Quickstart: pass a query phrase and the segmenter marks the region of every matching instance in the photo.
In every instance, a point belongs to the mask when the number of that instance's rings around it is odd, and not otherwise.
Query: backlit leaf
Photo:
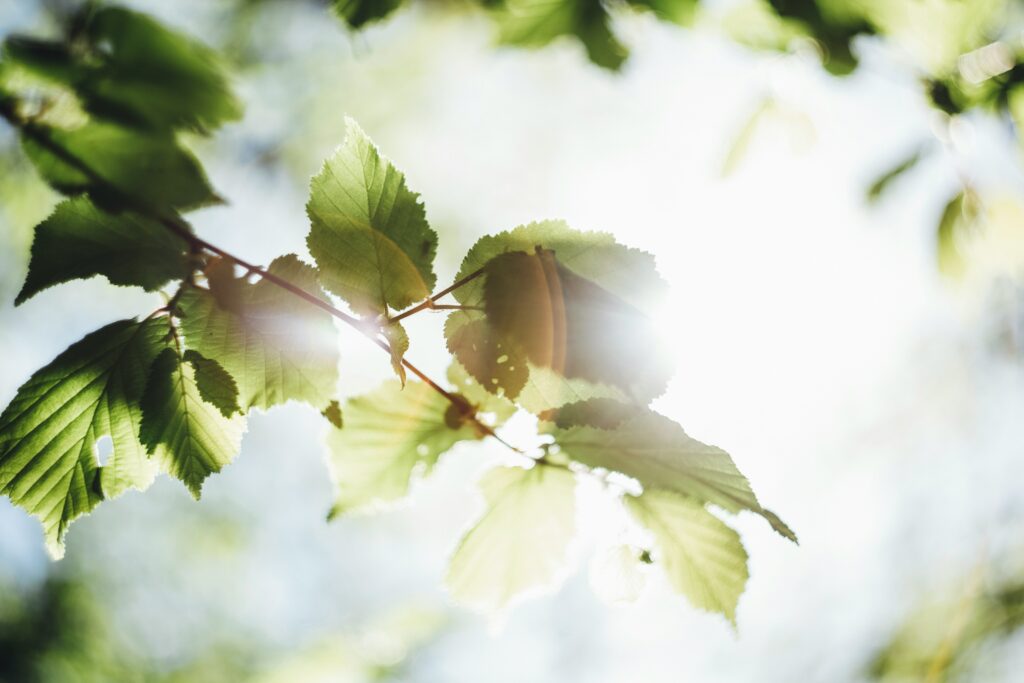
[[[697,607],[722,614],[735,626],[737,605],[748,578],[747,554],[737,533],[705,509],[701,503],[678,493],[657,489],[645,491],[641,496],[625,496],[626,506],[639,523],[653,534],[656,547],[654,561],[664,569],[670,582],[677,592],[682,593]]]
[[[179,303],[182,314],[181,324],[188,346],[220,364],[234,379],[238,386],[240,405],[244,408],[257,407],[266,409],[289,400],[304,401],[319,409],[325,409],[336,394],[338,356],[337,333],[329,314],[264,279],[252,285],[238,278],[225,287],[238,290],[231,310],[224,310],[210,291],[193,288],[183,294]],[[268,270],[311,293],[322,296],[313,268],[292,255],[285,255],[272,262]]]
[[[762,508],[748,482],[725,451],[693,439],[675,422],[654,412],[646,410],[612,429],[581,426],[552,430],[556,442],[570,458],[585,465],[621,473],[638,480],[645,489],[665,489],[685,495],[699,502],[711,503],[731,512],[748,510],[762,515],[777,532],[795,542],[797,536],[775,514]]]
[[[462,305],[498,313],[505,324],[498,329],[476,309],[452,312],[446,325],[449,348],[472,375],[488,388],[516,398],[531,411],[538,412],[567,403],[600,396],[625,397],[624,392],[632,390],[643,403],[663,391],[670,372],[647,317],[656,307],[665,287],[650,254],[617,244],[611,234],[574,231],[559,220],[531,224],[481,239],[468,251],[456,279],[462,279],[482,269],[485,273],[452,292]],[[527,337],[543,361],[547,345],[555,358],[555,331],[568,329],[569,322],[577,334],[568,345],[582,344],[565,352],[574,356],[573,371],[583,371],[587,376],[567,377],[538,362],[528,362],[529,372],[522,371],[522,358],[529,355],[515,337]],[[625,320],[641,326],[592,330],[601,321],[618,323]],[[622,369],[627,362],[634,366],[636,379],[626,378]],[[497,285],[490,285],[492,262],[498,259]],[[599,372],[594,368],[598,358],[607,359],[607,371]],[[616,381],[630,386],[614,387]],[[635,351],[638,346],[644,351],[638,356]],[[536,253],[541,248],[544,262]],[[552,255],[558,263],[550,265]]]
[[[429,473],[442,454],[460,441],[481,439],[482,435],[472,423],[464,422],[454,429],[446,422],[446,414],[451,404],[446,398],[420,381],[410,381],[403,387],[399,381],[392,379],[371,393],[348,400],[344,408],[344,426],[339,430],[332,430],[328,437],[329,454],[328,463],[336,488],[336,499],[332,516],[371,505],[394,501],[407,495],[412,481]]]
[[[388,309],[400,310],[428,296],[436,281],[432,266],[437,244],[437,235],[429,226],[417,194],[407,189],[403,174],[382,156],[355,122],[348,119],[345,143],[325,162],[321,172],[312,179],[307,211],[312,226],[306,242],[319,268],[320,279],[325,288],[345,300],[361,315],[386,314]]]
[[[156,472],[137,436],[142,414],[139,403],[149,367],[164,345],[167,325],[165,320],[153,319],[141,322],[126,320],[108,325],[78,341],[30,378],[0,416],[0,490],[16,504],[42,520],[49,552],[56,557],[62,555],[64,533],[75,518],[92,510],[104,497],[114,497],[130,487],[145,488],[150,484]],[[96,443],[103,436],[112,437],[113,453],[105,466],[99,466]]]
[[[204,400],[198,385],[195,367],[181,358],[173,346],[168,346],[157,356],[152,365],[141,400],[142,416],[139,437],[153,458],[160,463],[163,469],[183,482],[195,498],[199,498],[203,482],[211,474],[219,471],[233,460],[239,449],[246,419],[239,414],[230,419],[225,417],[217,406]],[[204,380],[210,384],[203,393],[219,395],[230,394],[230,387],[215,385],[225,382],[226,375],[207,374]]]
[[[575,532],[575,481],[573,473],[561,468],[538,464],[529,469],[506,467],[489,470],[480,483],[487,505],[484,515],[465,535],[451,558],[445,582],[455,601],[482,611],[495,612],[531,589],[539,589],[554,583],[565,570],[568,546]]]

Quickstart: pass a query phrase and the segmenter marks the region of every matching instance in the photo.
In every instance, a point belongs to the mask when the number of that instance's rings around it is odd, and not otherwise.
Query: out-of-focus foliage
[[[878,652],[868,668],[872,680],[894,683],[906,681],[927,681],[935,683],[982,680],[996,672],[979,671],[979,658],[985,647],[1015,635],[1024,623],[1024,585],[1018,580],[986,580],[979,572],[965,580],[965,585],[941,592],[916,608],[894,634],[890,642]]]
[[[226,680],[247,683],[321,682],[376,683],[405,680],[412,657],[432,643],[446,628],[446,618],[435,610],[409,603],[382,614],[358,629],[323,634],[291,653],[268,651],[240,642],[220,642],[199,648],[187,660],[171,662],[149,659],[127,646],[101,596],[88,582],[53,573],[31,590],[4,584],[4,598],[0,603],[0,683],[47,683],[71,681],[78,683],[218,683]]]

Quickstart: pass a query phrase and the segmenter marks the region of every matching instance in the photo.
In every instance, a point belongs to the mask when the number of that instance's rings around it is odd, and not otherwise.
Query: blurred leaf
[[[565,568],[567,549],[575,531],[575,477],[567,470],[538,463],[530,469],[507,467],[493,469],[486,473],[480,484],[488,507],[482,518],[465,535],[452,556],[445,582],[453,598],[458,602],[482,611],[495,612],[529,590],[551,584]]]
[[[225,418],[231,418],[235,413],[243,413],[238,404],[238,389],[234,380],[219,363],[189,348],[183,355],[183,360],[192,365],[197,389],[201,398],[218,409]]]
[[[382,19],[388,16],[402,5],[403,0],[332,0],[332,8],[335,13],[350,26],[357,29],[361,28],[365,25]]]
[[[980,204],[972,191],[965,190],[953,197],[945,207],[939,221],[937,231],[938,261],[940,271],[946,276],[954,278],[960,277],[967,267],[960,244],[974,227],[979,216]]]
[[[88,192],[96,203],[104,207],[110,204],[120,209],[129,200],[134,208],[136,204],[161,212],[171,209],[189,209],[217,201],[199,164],[194,157],[179,146],[173,137],[143,133],[112,125],[92,122],[75,129],[61,129],[30,126],[31,135],[22,137],[25,151],[45,180],[55,188],[68,195]]]
[[[399,310],[428,297],[436,279],[432,267],[437,245],[437,235],[427,224],[424,209],[416,194],[407,189],[403,175],[381,155],[354,121],[346,119],[347,132],[345,143],[326,161],[320,173],[312,179],[310,198],[306,208],[312,225],[307,241],[310,252],[317,262],[324,287],[345,300],[360,314],[378,315],[387,313],[388,308]]]
[[[149,291],[158,289],[170,281],[185,278],[190,268],[185,242],[172,234],[159,223],[133,213],[108,214],[97,208],[85,196],[62,201],[51,215],[36,227],[28,276],[14,303],[20,304],[48,287],[75,279],[103,275],[114,285],[138,285]]]
[[[838,2],[827,0],[768,0],[780,17],[798,22],[802,25],[807,34],[815,40],[823,50],[823,64],[827,70],[836,75],[847,75],[856,68],[858,61],[852,50],[852,43],[857,36],[864,34],[873,34],[875,29],[864,12],[864,8],[856,3]]]
[[[737,533],[707,511],[702,504],[688,497],[669,491],[652,489],[644,491],[641,496],[625,496],[626,506],[638,522],[653,533],[657,549],[655,561],[664,568],[675,590],[683,594],[697,607],[722,614],[735,626],[737,605],[748,578],[747,555]]]
[[[4,46],[4,56],[44,77],[73,88],[89,112],[98,117],[155,131],[187,128],[202,132],[213,130],[224,122],[239,119],[243,109],[232,93],[217,53],[184,35],[170,30],[149,16],[118,7],[87,7],[78,18],[78,28],[70,45],[18,37],[8,38]]]
[[[628,55],[627,49],[621,45],[612,33],[609,25],[610,19],[604,5],[597,0],[504,0],[492,14],[498,26],[500,43],[525,47],[543,47],[564,36],[573,36],[582,43],[591,62],[606,69],[618,70]]]
[[[1017,578],[997,582],[987,588],[979,569],[974,575],[965,579],[966,586],[955,586],[950,590],[933,593],[920,605],[914,608],[895,632],[889,642],[876,653],[868,668],[870,679],[893,682],[915,680],[943,681],[962,680],[979,680],[980,673],[972,667],[991,650],[984,644],[1012,638],[1024,624],[1024,587]]]
[[[669,21],[684,26],[689,26],[693,22],[698,6],[698,0],[625,0],[630,6],[651,10],[660,20]]]
[[[142,414],[139,404],[147,371],[161,349],[166,331],[166,320],[153,319],[140,322],[129,320],[118,321],[84,337],[35,374],[24,384],[0,417],[0,488],[13,502],[42,520],[48,549],[54,557],[62,556],[65,531],[75,518],[92,510],[104,497],[114,497],[130,487],[146,488],[156,474],[136,433]],[[97,441],[106,434],[113,440],[113,453],[107,465],[100,468],[96,448]]]
[[[921,148],[882,174],[871,184],[866,193],[866,197],[869,202],[877,202],[889,187],[890,185],[916,166],[921,159],[925,148]]]
[[[722,177],[727,177],[735,171],[747,154],[763,119],[775,108],[775,100],[769,96],[763,99],[737,133],[724,159],[721,172]]]
[[[238,452],[245,424],[244,415],[226,419],[218,407],[202,399],[194,366],[182,360],[175,348],[167,347],[157,356],[152,365],[141,400],[142,414],[139,437],[154,460],[160,463],[163,469],[183,482],[195,498],[199,498],[204,479],[230,463]],[[231,393],[231,387],[224,385],[226,375],[205,374],[204,381],[207,385],[204,393],[221,396]]]
[[[348,400],[344,408],[344,428],[330,431],[327,442],[330,452],[327,462],[335,485],[336,499],[331,515],[338,515],[374,504],[391,502],[407,495],[413,478],[427,475],[441,456],[458,442],[479,439],[483,436],[471,422],[464,422],[454,429],[446,423],[446,414],[451,404],[446,398],[421,381],[410,381],[403,388],[400,382],[392,380],[385,383],[371,393]]]
[[[235,310],[223,309],[212,292],[196,288],[186,289],[179,302],[182,315],[181,323],[187,345],[207,357],[218,361],[237,383],[242,408],[256,407],[265,409],[292,400],[304,401],[321,410],[328,407],[336,392],[338,359],[337,334],[330,314],[297,299],[289,292],[265,280],[250,285],[240,278],[229,288],[238,290]],[[314,269],[292,254],[274,259],[268,271],[323,299]]]
[[[707,445],[689,437],[677,423],[652,411],[644,410],[611,430],[582,426],[551,430],[556,442],[569,457],[589,467],[600,468],[624,474],[638,480],[645,489],[665,489],[685,495],[701,503],[707,502],[733,513],[746,510],[762,515],[778,533],[796,543],[796,535],[777,516],[761,507],[746,478],[739,472],[730,456],[719,448]]]

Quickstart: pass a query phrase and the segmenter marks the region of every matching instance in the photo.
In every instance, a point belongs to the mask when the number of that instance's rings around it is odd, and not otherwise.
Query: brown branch
[[[440,306],[434,303],[438,299],[461,287],[484,274],[484,269],[481,268],[456,281],[448,287],[430,296],[423,302],[412,308],[402,312],[391,318],[388,322],[396,322],[427,309],[441,309],[456,310],[446,306]],[[469,308],[460,306],[455,309]]]
[[[63,161],[82,173],[93,183],[105,186],[129,208],[158,222],[168,230],[186,242],[193,250],[200,249],[213,253],[268,281],[351,326],[387,353],[391,355],[391,346],[379,337],[379,328],[339,309],[327,301],[268,271],[236,256],[194,234],[187,222],[177,216],[170,217],[154,211],[150,207],[140,204],[113,185],[90,166],[65,148],[52,140],[46,128],[37,126],[19,116],[13,98],[0,97],[0,116],[25,135]],[[443,388],[404,357],[401,364],[444,398],[461,409],[467,407],[465,400]],[[494,438],[517,453],[522,452],[497,436],[493,429],[480,421],[473,410],[467,416],[483,433]],[[482,268],[434,296],[443,296],[482,274]],[[433,300],[429,299],[424,304],[393,319],[397,320],[430,306]]]

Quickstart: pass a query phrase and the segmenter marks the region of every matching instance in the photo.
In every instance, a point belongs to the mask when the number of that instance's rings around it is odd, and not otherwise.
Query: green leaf
[[[697,607],[722,614],[735,626],[737,605],[748,578],[747,555],[738,534],[709,512],[699,502],[674,492],[661,490],[649,490],[638,496],[625,496],[626,507],[638,522],[652,532],[656,546],[655,561],[664,568],[669,580],[676,591],[684,595]]]
[[[980,202],[974,192],[966,190],[954,196],[945,207],[939,221],[937,231],[937,253],[939,269],[945,275],[952,278],[960,277],[966,269],[966,263],[961,245],[964,240],[976,226],[980,212]]]
[[[338,429],[343,429],[343,414],[339,402],[333,399],[321,413],[328,421],[331,425]]]
[[[14,37],[5,42],[4,57],[42,76],[74,89],[88,111],[97,117],[155,131],[182,129],[206,132],[241,116],[242,108],[230,89],[220,58],[216,52],[180,33],[170,30],[149,16],[118,7],[88,7],[80,14],[73,45]]]
[[[762,508],[748,482],[725,451],[690,438],[677,423],[648,409],[611,430],[586,426],[551,430],[557,443],[570,458],[587,466],[621,473],[638,480],[645,489],[665,489],[688,496],[699,502],[708,502],[732,513],[748,510],[763,516],[778,533],[796,543],[796,535],[775,514]]]
[[[550,369],[541,367],[531,367],[528,381],[517,399],[518,405],[530,412],[539,415],[566,405],[595,399],[604,398],[627,402],[630,400],[620,389],[604,384],[593,383],[579,378],[566,378]]]
[[[652,11],[660,20],[673,22],[682,26],[691,26],[695,17],[699,0],[626,0],[632,6],[646,9]]]
[[[0,416],[0,490],[16,504],[42,520],[48,549],[54,557],[62,556],[64,534],[73,519],[92,510],[105,497],[115,497],[130,487],[145,488],[152,482],[156,472],[137,436],[142,414],[139,404],[147,371],[162,347],[167,322],[156,319],[139,322],[132,320],[118,321],[84,337],[31,377]],[[114,451],[105,467],[99,466],[96,443],[102,436],[111,436]]]
[[[36,227],[27,279],[15,302],[20,304],[48,287],[75,279],[103,275],[114,285],[137,285],[148,291],[159,289],[168,282],[186,278],[190,265],[185,242],[156,222],[132,213],[109,214],[99,209],[83,196],[67,200],[58,205],[52,214]]]
[[[449,315],[445,324],[447,347],[471,376],[490,392],[514,400],[527,382],[530,372],[525,354],[517,347],[504,340],[491,327],[481,313],[474,311],[456,311]]]
[[[437,235],[427,224],[424,209],[417,196],[406,187],[404,177],[376,148],[354,121],[348,118],[345,143],[326,161],[320,173],[312,179],[307,211],[312,225],[306,243],[319,268],[321,281],[325,288],[345,300],[361,315],[383,315],[390,309],[400,310],[428,296],[436,281],[432,267],[437,245]]]
[[[643,409],[635,405],[609,398],[594,398],[564,405],[556,409],[545,411],[538,416],[543,420],[553,422],[557,428],[567,429],[576,426],[588,426],[603,429],[615,429],[628,420],[646,413]]]
[[[497,396],[486,389],[472,376],[465,369],[458,361],[454,359],[447,372],[447,379],[457,392],[461,395],[475,407],[479,413],[488,413],[493,414],[497,422],[501,423],[509,419],[516,411],[516,405],[505,398]]]
[[[462,422],[455,430],[447,423],[446,414],[451,404],[441,395],[422,382],[412,381],[403,386],[393,379],[372,392],[346,401],[344,428],[331,431],[328,437],[329,456],[328,465],[336,485],[336,498],[332,516],[373,505],[394,501],[407,495],[413,479],[428,474],[443,453],[460,441],[481,439],[482,435],[472,423]]]
[[[153,362],[141,400],[142,416],[139,437],[153,458],[169,473],[182,481],[195,498],[199,498],[203,482],[211,474],[219,471],[233,460],[238,451],[245,426],[244,415],[226,419],[217,406],[204,400],[200,391],[194,366],[184,361],[173,347],[165,347]],[[219,396],[231,391],[225,385],[206,388]],[[223,377],[208,375],[204,380],[215,385],[223,382]]]
[[[644,401],[663,392],[671,371],[665,358],[657,349],[657,332],[651,318],[614,294],[560,264],[553,251],[539,248],[535,253],[510,252],[496,256],[487,264],[484,288],[484,304],[488,322],[497,335],[522,349],[532,365],[550,368],[566,378],[581,378],[590,382],[614,385]]]
[[[192,365],[197,389],[201,398],[218,409],[224,417],[228,418],[237,413],[242,413],[238,403],[238,391],[236,383],[218,362],[207,358],[195,351],[190,349],[183,354],[183,360]]]
[[[333,0],[332,7],[335,14],[353,28],[361,28],[367,24],[378,21],[386,17],[401,6],[403,0]]]
[[[402,361],[410,345],[410,340],[407,333],[402,325],[398,322],[391,322],[383,326],[382,333],[390,347],[391,364],[394,371],[404,386],[406,380],[406,371]]]
[[[337,333],[330,315],[266,280],[251,284],[239,279],[224,287],[238,290],[230,311],[220,307],[214,293],[196,288],[187,289],[179,301],[182,318],[181,323],[187,345],[208,358],[216,360],[234,379],[238,386],[240,405],[245,409],[256,407],[266,409],[289,400],[304,401],[319,409],[325,409],[336,394],[338,356]],[[268,271],[323,299],[313,268],[291,254],[274,259]]]
[[[165,212],[169,209],[190,209],[218,201],[196,159],[178,145],[174,137],[140,132],[110,124],[91,122],[76,128],[65,129],[28,126],[30,133],[22,137],[24,149],[45,181],[61,192],[67,194],[89,193],[97,204],[120,208],[144,208]]]
[[[866,192],[866,197],[869,202],[873,203],[878,201],[891,185],[905,174],[916,166],[921,159],[924,152],[923,148],[918,150],[879,176],[870,186]]]
[[[489,471],[480,483],[488,508],[481,518],[465,535],[452,556],[445,582],[452,596],[456,601],[486,612],[497,611],[530,590],[553,584],[565,570],[568,546],[575,532],[575,477],[569,470],[537,463],[530,469],[504,467]]]
[[[551,295],[558,277],[548,278],[544,267],[536,267],[539,259],[525,262],[521,256],[500,274],[504,276],[499,292],[506,307],[505,327],[514,328],[520,324],[511,320],[517,317],[543,350],[545,332],[549,339],[557,321],[552,313],[572,303],[574,327],[582,333],[597,321],[621,318],[615,311],[630,311],[629,320],[642,321],[631,309],[650,315],[665,292],[665,284],[656,271],[653,255],[618,244],[610,234],[575,231],[559,220],[531,224],[481,239],[468,251],[456,279],[462,279],[482,269],[485,273],[452,292],[461,305],[477,308],[487,308],[491,265],[493,259],[508,254],[536,255],[537,248],[553,252],[558,264],[552,269],[557,277],[564,275],[572,284],[568,295]],[[478,310],[452,312],[445,326],[449,347],[463,365],[484,386],[511,397],[519,397],[520,404],[535,413],[567,403],[600,396],[624,397],[622,390],[608,385],[615,380],[631,385],[643,402],[662,392],[670,372],[652,337],[655,332],[621,335],[600,334],[569,343],[583,345],[571,353],[591,366],[597,356],[613,354],[604,382],[595,382],[585,377],[563,377],[536,363],[529,363],[528,373],[522,371],[524,352],[515,341],[494,327]],[[631,361],[641,382],[626,378],[621,368]],[[645,349],[639,358],[629,357],[630,350],[640,344]],[[531,272],[538,276],[515,283],[515,276]],[[622,343],[621,348],[613,347],[607,340],[613,336]],[[543,306],[528,313],[531,305]]]
[[[617,41],[610,28],[609,16],[602,3],[594,0],[504,0],[493,15],[499,27],[499,40],[505,44],[526,47],[543,47],[564,36],[574,37],[582,43],[592,63],[611,70],[618,70],[628,55],[628,50]]]

